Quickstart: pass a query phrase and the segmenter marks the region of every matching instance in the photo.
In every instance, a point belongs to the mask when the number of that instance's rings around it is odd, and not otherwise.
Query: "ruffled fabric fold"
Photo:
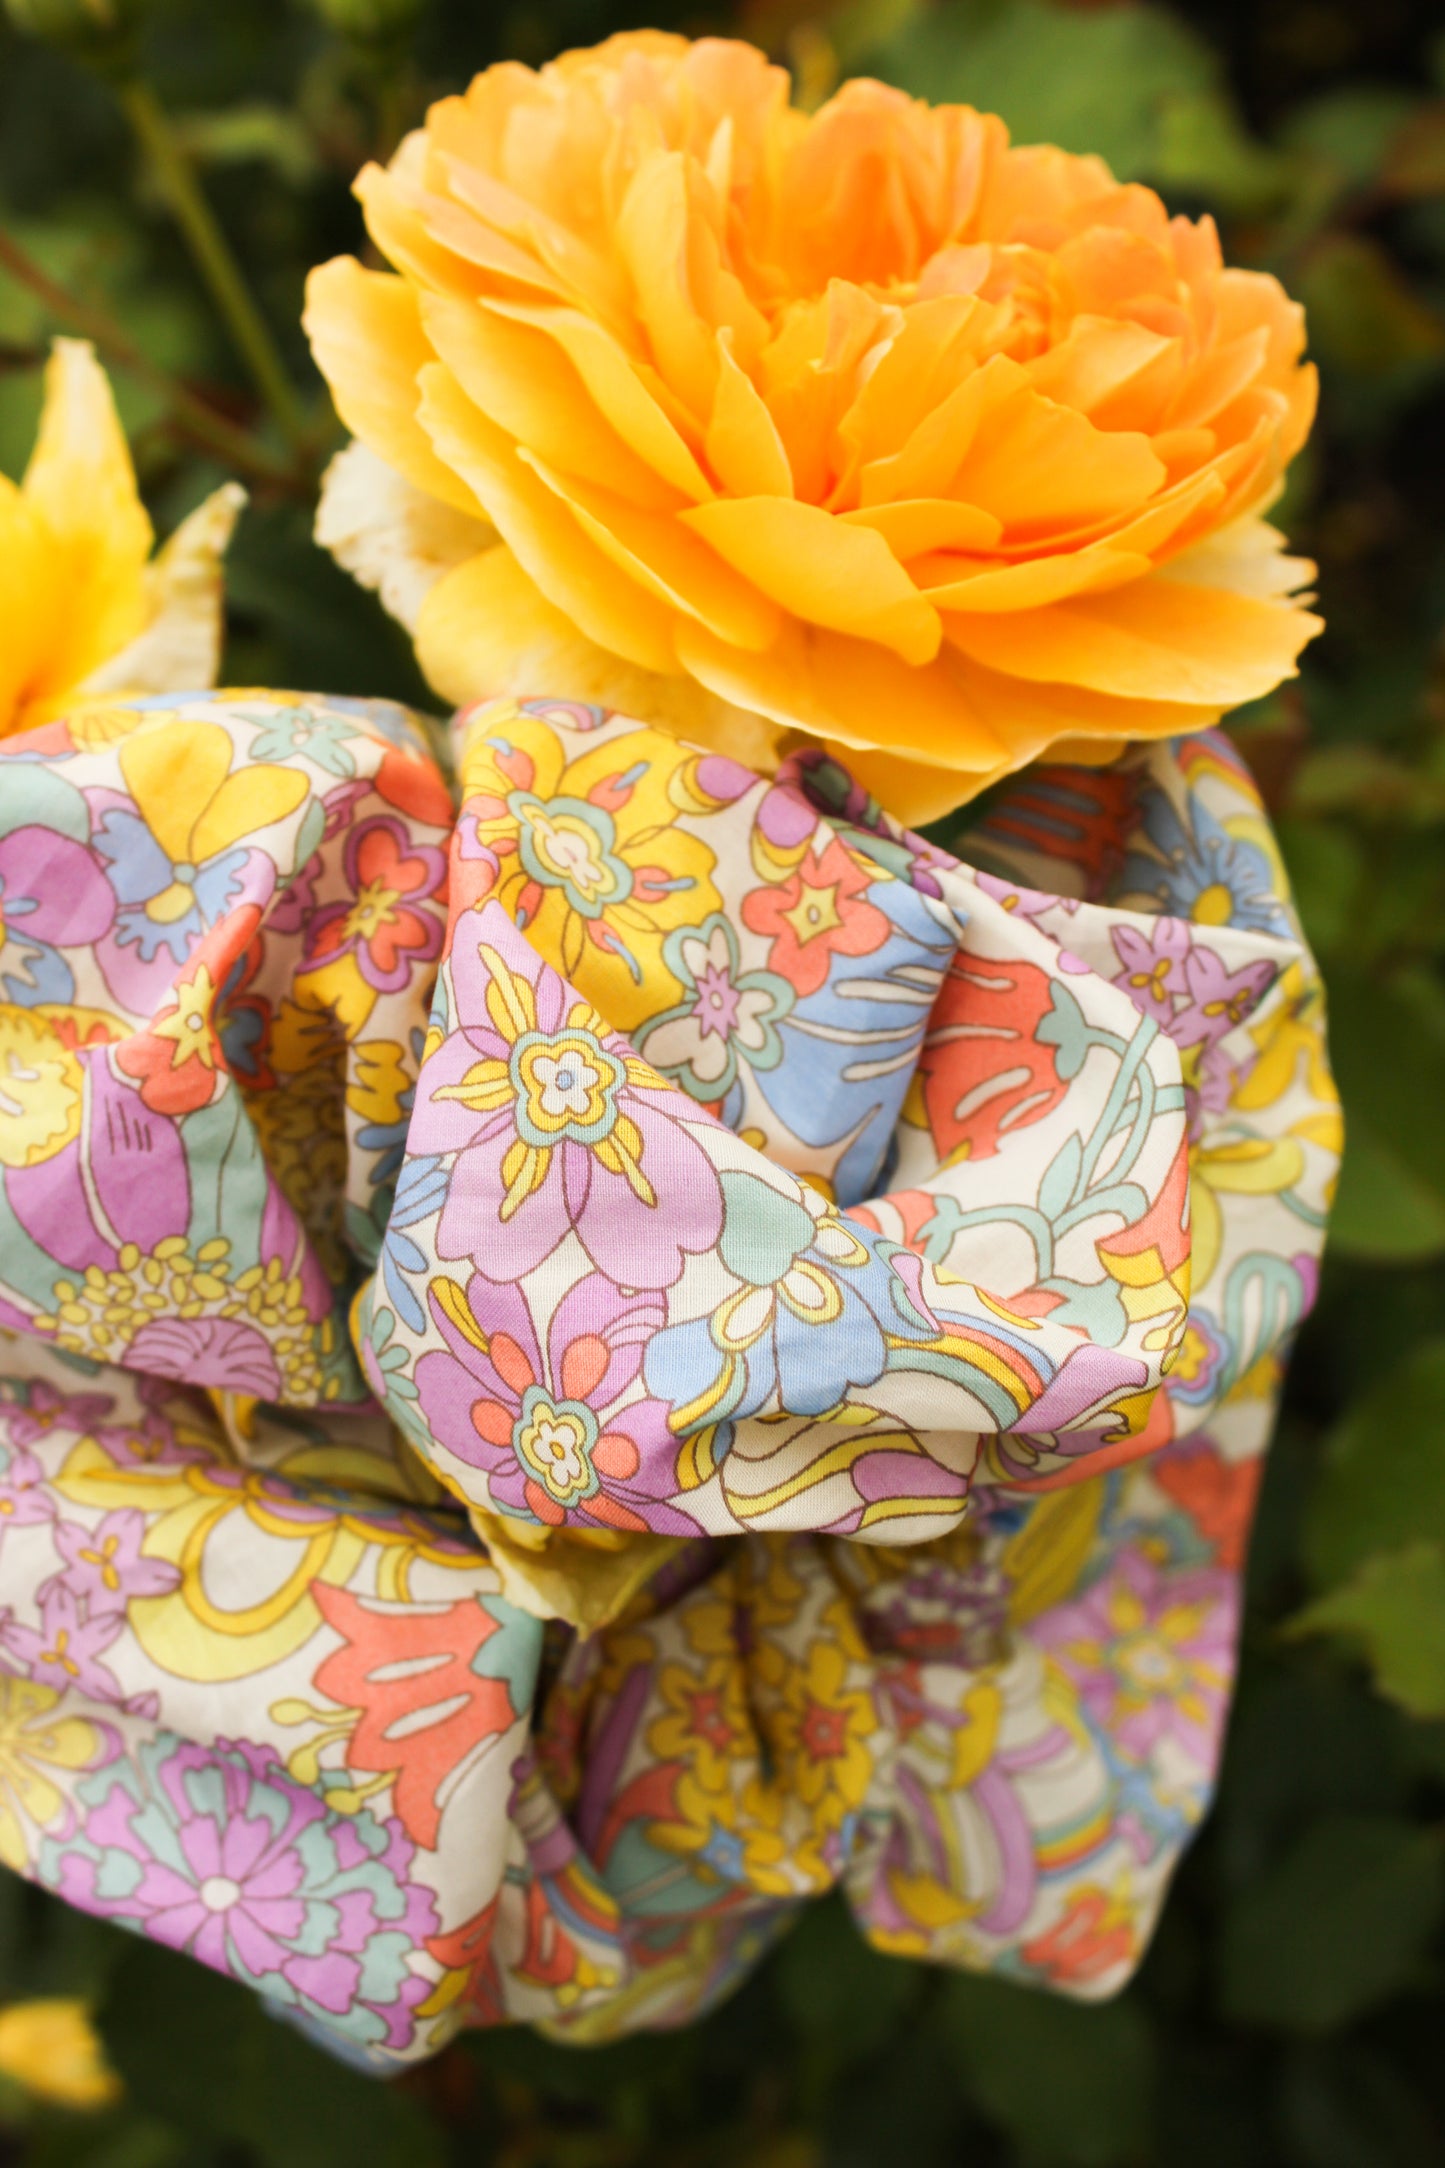
[[[455,800],[425,725],[384,704],[246,692],[90,707],[0,751],[0,1858],[78,1903],[233,1972],[332,2045],[381,2067],[435,2051],[462,2024],[525,2020],[592,2039],[689,2018],[739,1978],[806,1899],[836,1884],[879,1947],[1095,1995],[1128,1976],[1211,1785],[1232,1677],[1242,1546],[1289,1335],[1308,1307],[1340,1140],[1317,982],[1258,799],[1229,743],[1213,732],[1130,753],[1110,767],[1032,769],[994,798],[953,856],[897,827],[832,759],[807,754],[771,777],[576,702],[497,702],[457,718]]]

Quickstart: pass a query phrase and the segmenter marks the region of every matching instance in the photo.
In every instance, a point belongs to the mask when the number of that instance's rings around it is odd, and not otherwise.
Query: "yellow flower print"
[[[36,1165],[53,1157],[78,1135],[81,1121],[82,1073],[76,1054],[64,1045],[51,1022],[35,1010],[0,1004],[0,1166],[17,1169]]]
[[[172,1068],[178,1068],[192,1059],[198,1059],[208,1071],[215,1068],[215,1050],[210,1018],[218,994],[207,967],[201,965],[191,980],[177,986],[175,1009],[152,1025],[153,1036],[173,1042]]]
[[[219,490],[184,523],[152,563],[153,536],[104,372],[86,341],[56,340],[46,372],[44,405],[35,449],[20,486],[0,475],[0,560],[7,574],[0,595],[0,736],[36,728],[88,695],[192,689],[214,683],[220,644],[220,561],[245,494],[232,483]]]
[[[33,1848],[28,1833],[29,1827],[47,1828],[61,1816],[66,1804],[63,1779],[86,1769],[98,1756],[103,1742],[96,1724],[75,1715],[55,1716],[62,1697],[55,1688],[0,1673],[0,1863],[17,1872],[25,1873]]]
[[[829,1606],[801,1664],[775,1642],[764,1643],[756,1658],[756,1677],[766,1693],[759,1693],[759,1721],[770,1750],[779,1790],[798,1799],[812,1815],[818,1833],[833,1830],[862,1805],[874,1768],[868,1742],[879,1728],[871,1694],[850,1684],[850,1657],[828,1628],[837,1607]]]
[[[569,762],[559,738],[545,720],[509,704],[484,711],[468,742],[462,765],[463,794],[481,840],[499,855],[500,873],[495,895],[538,952],[621,1030],[630,1030],[674,1002],[681,990],[663,960],[663,940],[676,927],[701,923],[720,903],[712,878],[715,856],[699,839],[677,825],[680,805],[675,789],[694,757],[660,734],[642,729],[603,739]]]
[[[96,839],[121,907],[116,918],[116,941],[137,951],[143,966],[163,952],[174,965],[185,962],[197,936],[235,901],[243,849],[254,846],[261,833],[296,812],[308,795],[310,785],[300,771],[268,763],[232,765],[237,749],[231,733],[217,723],[180,716],[147,724],[119,742],[119,772],[136,809],[109,813]]]
[[[703,1791],[713,1796],[730,1793],[735,1766],[756,1761],[757,1741],[749,1718],[741,1657],[734,1647],[728,1655],[711,1658],[700,1671],[678,1663],[663,1664],[656,1679],[661,1710],[648,1729],[649,1750],[661,1761],[681,1763]]]

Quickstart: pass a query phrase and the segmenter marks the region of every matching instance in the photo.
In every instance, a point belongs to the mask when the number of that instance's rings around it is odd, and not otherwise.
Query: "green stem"
[[[165,399],[173,425],[218,454],[239,472],[274,487],[294,490],[305,481],[298,471],[282,463],[148,358],[130,339],[104,308],[75,296],[40,267],[11,235],[0,226],[0,268],[33,293],[53,317],[90,340],[111,362],[151,385]]]
[[[183,232],[200,271],[258,389],[294,449],[308,457],[311,451],[304,413],[272,335],[257,306],[229,244],[200,185],[191,162],[150,86],[138,77],[119,83],[117,93],[169,206]]]

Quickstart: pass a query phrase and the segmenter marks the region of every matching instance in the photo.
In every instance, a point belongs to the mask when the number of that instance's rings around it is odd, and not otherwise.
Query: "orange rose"
[[[543,67],[494,66],[356,184],[372,235],[398,276],[337,259],[312,275],[306,324],[342,416],[360,443],[332,468],[317,532],[413,629],[426,675],[451,700],[520,690],[602,700],[757,761],[800,732],[834,746],[896,813],[927,819],[1059,743],[1102,758],[1119,740],[1191,729],[1280,682],[1319,623],[1292,598],[1312,572],[1259,517],[1307,432],[1316,393],[1299,311],[1272,277],[1224,267],[1212,222],[1170,218],[1152,191],[1116,183],[1102,163],[1047,147],[1013,148],[999,119],[856,81],[813,116],[790,107],[787,76],[746,44],[638,33]]]

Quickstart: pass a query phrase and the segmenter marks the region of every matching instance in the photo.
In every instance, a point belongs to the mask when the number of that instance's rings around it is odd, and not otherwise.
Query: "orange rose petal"
[[[1134,419],[1150,389],[1158,395],[1161,377],[1178,377],[1183,342],[1165,338],[1134,322],[1089,317],[1075,320],[1062,342],[1024,364],[1037,392],[1096,420],[1116,402]]]
[[[642,511],[623,500],[557,473],[525,448],[518,455],[574,514],[585,533],[625,572],[659,600],[696,618],[724,639],[751,650],[765,649],[777,636],[783,622],[779,608],[733,570],[677,520]]]
[[[1010,402],[1028,383],[1023,369],[1007,356],[996,355],[971,371],[917,426],[897,453],[868,461],[861,468],[859,483],[863,507],[915,497],[950,494],[961,464],[972,447],[985,413]]]
[[[585,481],[628,497],[648,512],[674,510],[683,502],[619,437],[598,412],[571,363],[555,343],[536,330],[481,306],[431,293],[421,297],[421,318],[436,355],[451,371],[468,397],[506,433],[535,450],[543,461]]]
[[[701,417],[711,411],[718,367],[714,329],[700,314],[690,292],[689,249],[705,246],[705,228],[692,235],[687,168],[680,153],[659,150],[633,175],[616,222],[616,243],[623,263],[631,277],[639,319],[646,332],[653,359],[664,381],[694,416]]]
[[[441,581],[429,602],[430,652],[450,682],[496,662],[490,634],[464,628],[457,597],[527,584],[531,651],[569,658],[570,682],[628,681],[641,699],[721,729],[797,730],[892,761],[893,786],[936,810],[1055,742],[1103,746],[1203,719],[1287,676],[1314,625],[1295,591],[1306,574],[1257,523],[1308,428],[1316,394],[1299,311],[1270,275],[1225,267],[1213,222],[1171,217],[1155,193],[1050,146],[1012,148],[998,119],[855,82],[811,116],[790,107],[786,75],[748,46],[627,33],[534,72],[511,63],[488,71],[357,184],[378,243],[428,302],[428,325],[357,313],[321,360],[381,453],[402,470],[427,453],[472,486],[515,554],[480,558]],[[346,348],[370,336],[382,353],[369,376]],[[912,771],[932,763],[953,781],[929,784]]]
[[[844,525],[819,508],[776,496],[750,499],[722,499],[685,511],[679,518],[714,547],[720,556],[776,602],[811,624],[878,642],[915,666],[929,662],[937,653],[941,636],[937,615],[894,557],[882,537],[868,529]]]
[[[416,293],[401,277],[366,270],[353,258],[344,256],[312,271],[308,279],[303,324],[343,421],[356,437],[421,490],[475,516],[481,511],[477,499],[452,466],[438,458],[416,418],[419,372],[435,359],[422,327]]]
[[[793,477],[787,454],[770,411],[752,382],[733,357],[728,333],[718,333],[719,364],[716,393],[706,438],[706,456],[715,476],[725,490],[740,497],[764,495],[793,496]]]
[[[556,221],[539,216],[537,208],[496,181],[452,156],[440,160],[450,194],[471,212],[501,258],[507,276],[545,290],[566,301],[583,303],[614,319],[624,319],[627,303],[626,285],[617,268]]]
[[[1149,556],[1101,544],[1083,551],[1002,566],[976,560],[977,569],[965,576],[946,577],[936,585],[928,576],[929,566],[914,564],[914,573],[935,608],[947,612],[997,612],[1002,614],[1037,608],[1074,596],[1104,591],[1143,577],[1153,569]],[[940,556],[933,564],[946,573],[949,559]]]
[[[384,169],[372,164],[361,169],[352,188],[362,206],[367,230],[378,250],[395,269],[417,285],[475,295],[486,289],[485,273],[428,234],[422,214],[427,199],[418,182],[396,166]]]
[[[904,563],[927,552],[948,549],[986,552],[999,542],[1002,532],[1001,523],[992,515],[975,506],[945,498],[921,498],[860,508],[838,515],[842,525],[866,527],[880,534],[899,561]]]
[[[713,495],[711,485],[675,424],[638,374],[637,365],[602,326],[574,309],[540,308],[516,302],[493,302],[493,312],[536,327],[555,340],[570,359],[599,410],[620,436],[655,472],[687,498],[698,502]]]
[[[954,492],[999,517],[1006,534],[1043,536],[1091,520],[1128,518],[1168,480],[1166,470],[1143,433],[1100,431],[1084,416],[1044,399],[1031,389],[1020,389],[1007,403],[982,419],[977,434],[953,481]]]
[[[1293,673],[1298,652],[1319,627],[1318,621],[1292,607],[1155,576],[1117,591],[1045,607],[1029,618],[1027,641],[1014,637],[1009,621],[950,615],[948,639],[975,659],[1012,677],[1074,685],[1125,698],[1212,705],[1216,712],[1260,696]]]
[[[796,623],[789,624],[772,650],[751,656],[730,647],[694,623],[683,622],[676,633],[677,656],[684,669],[720,698],[764,714],[780,724],[861,747],[876,744],[879,712],[889,713],[892,739],[903,754],[978,775],[994,770],[1007,747],[971,708],[952,657],[945,654],[929,666],[909,666],[870,642]]]
[[[514,444],[478,411],[440,362],[423,370],[420,420],[435,448],[466,480],[495,526],[544,595],[574,620],[585,636],[646,669],[666,670],[671,662],[670,613],[621,573],[582,531],[567,509],[517,457]]]

